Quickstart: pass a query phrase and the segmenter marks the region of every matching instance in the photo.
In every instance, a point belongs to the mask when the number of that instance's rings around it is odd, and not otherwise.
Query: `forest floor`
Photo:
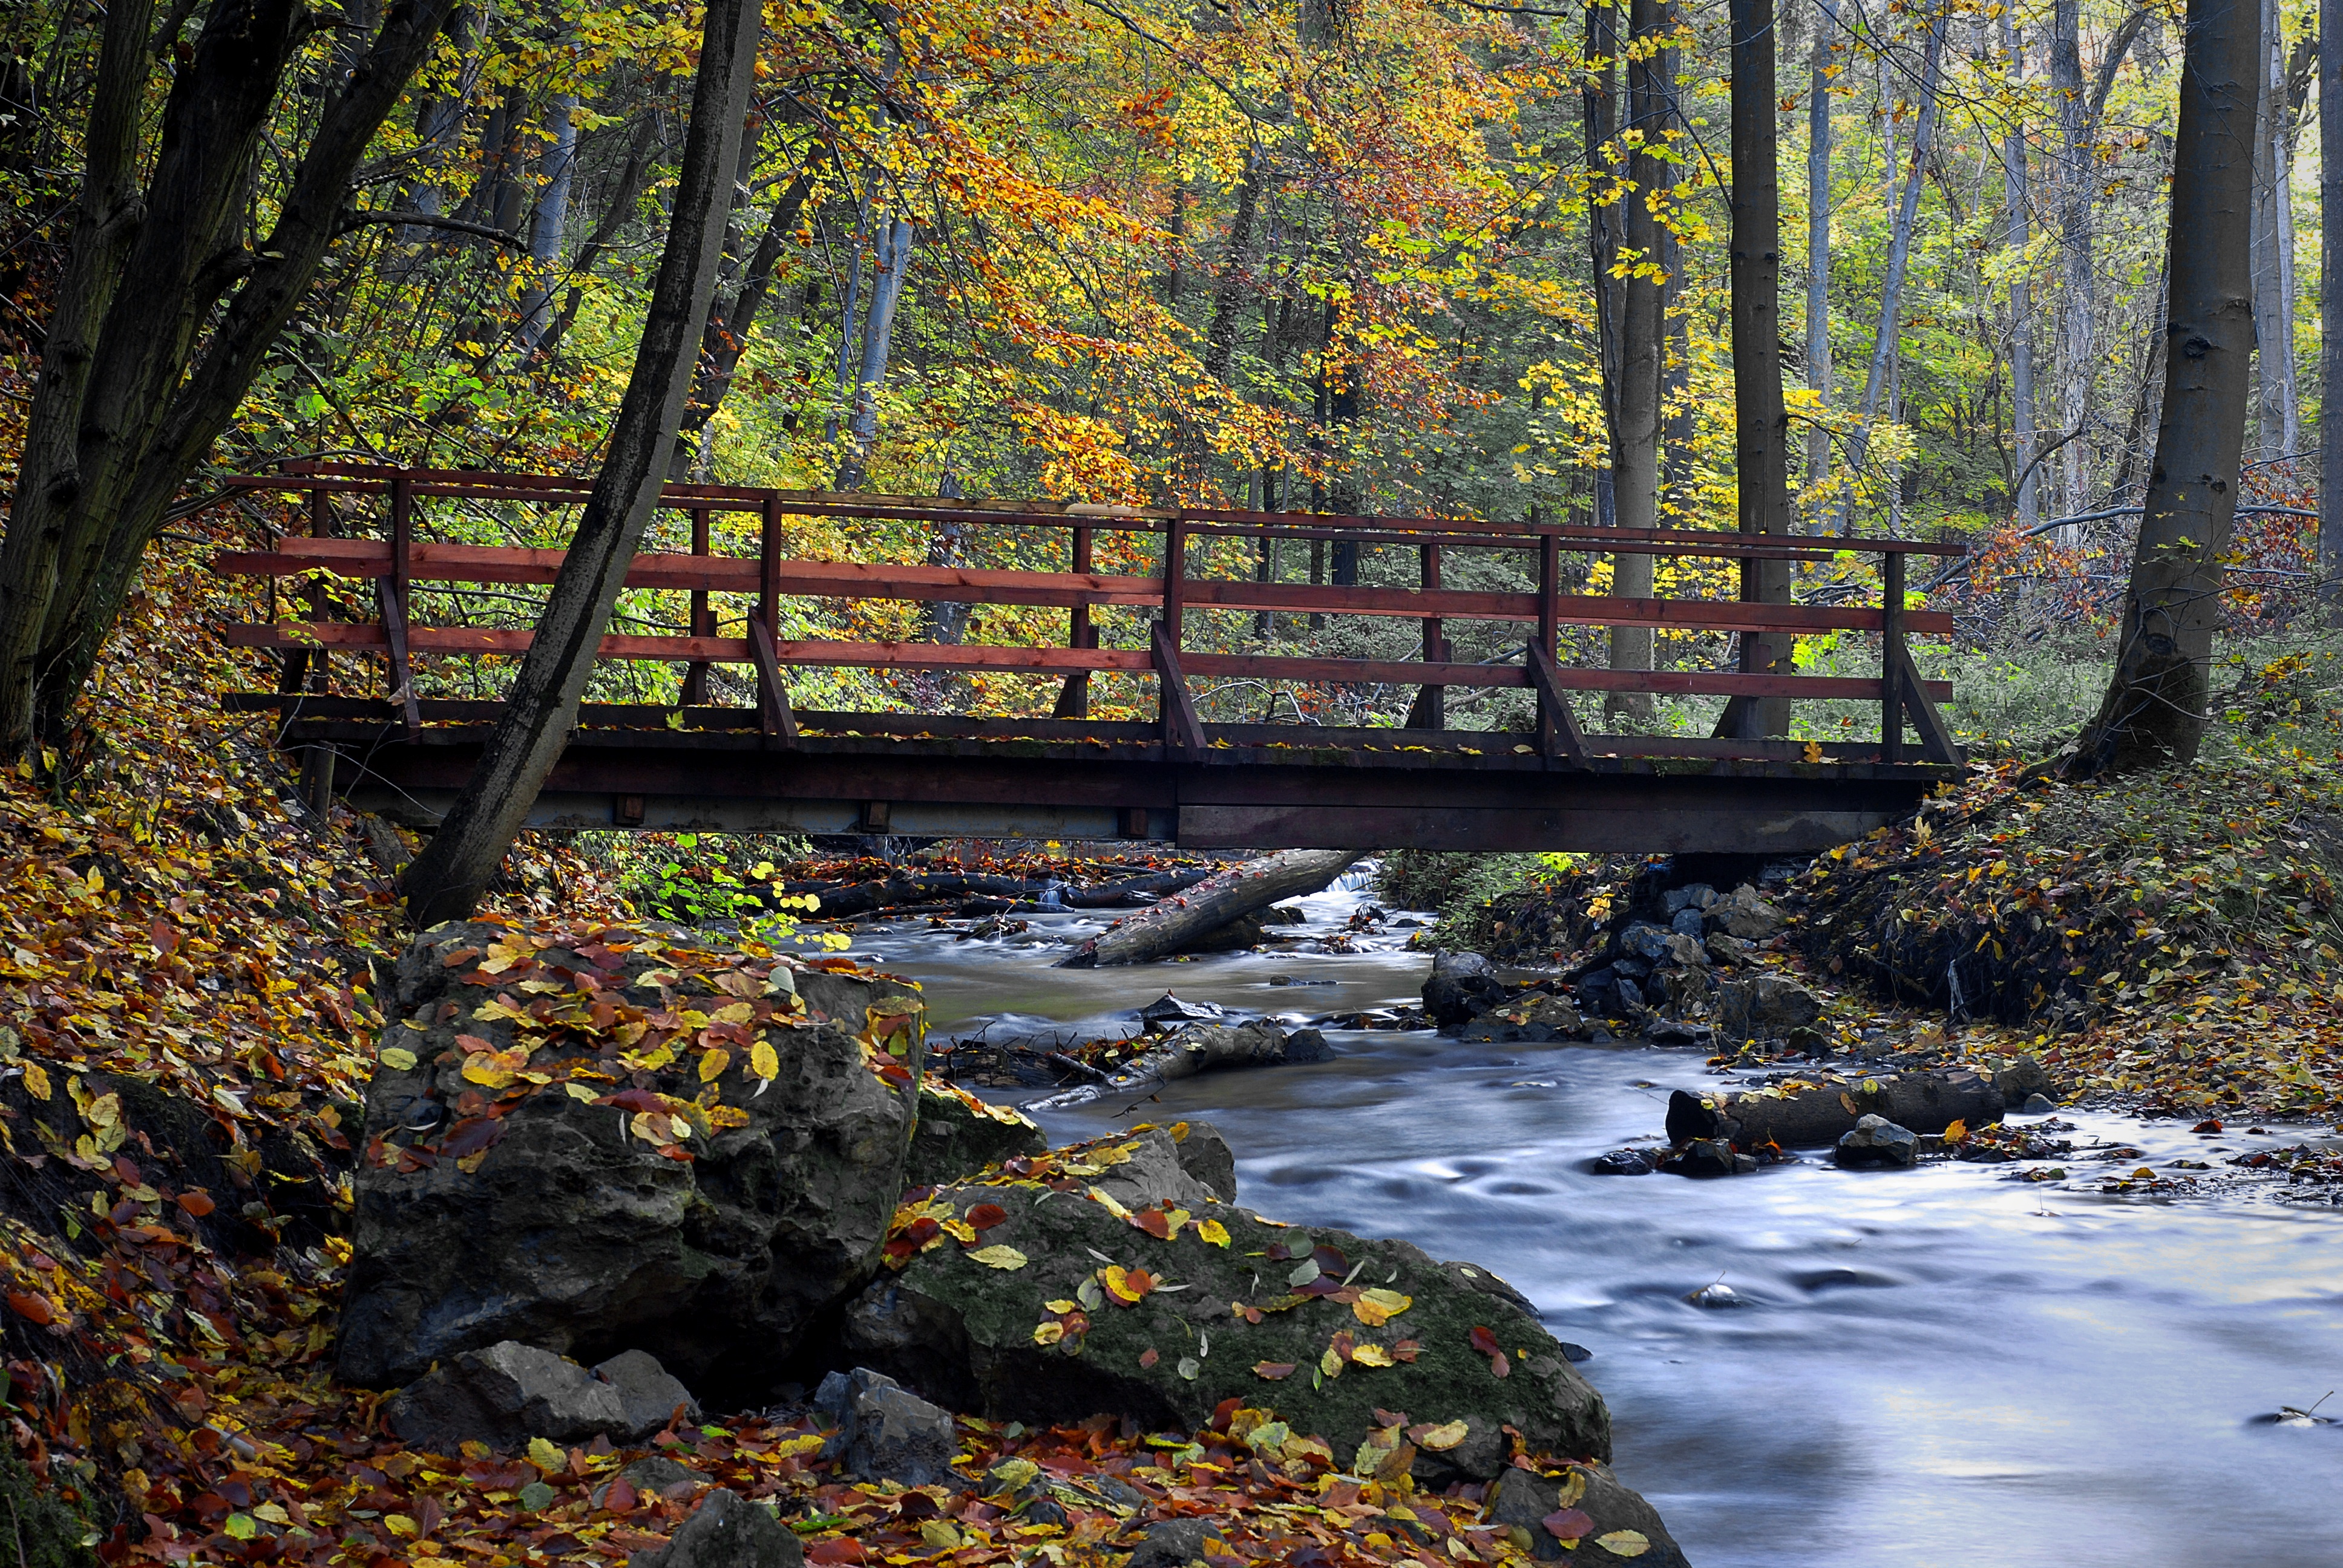
[[[103,672],[91,727],[57,762],[69,783],[54,790],[24,769],[0,775],[0,1483],[20,1568],[138,1561],[385,1565],[616,1563],[660,1543],[697,1501],[604,1483],[649,1450],[683,1460],[711,1482],[776,1503],[815,1563],[1121,1562],[1135,1517],[1211,1516],[1239,1557],[1286,1556],[1315,1564],[1529,1561],[1482,1517],[1476,1487],[1427,1496],[1406,1478],[1368,1483],[1262,1461],[1247,1432],[1267,1416],[1238,1410],[1192,1442],[1110,1421],[1039,1430],[960,1418],[962,1470],[1023,1477],[1022,1460],[1063,1483],[1064,1523],[1033,1523],[965,1492],[848,1483],[820,1458],[823,1439],[809,1416],[729,1414],[659,1433],[647,1450],[532,1448],[526,1456],[414,1453],[378,1429],[379,1395],[337,1382],[331,1359],[348,1242],[352,1144],[381,1018],[376,989],[406,940],[377,832],[340,809],[327,827],[307,819],[267,741],[267,717],[222,715],[213,694],[254,681],[215,635],[213,621],[246,618],[201,565],[207,546],[160,544]],[[636,915],[608,859],[531,840],[516,850],[483,916],[625,921]],[[987,872],[1125,875],[1136,866],[1070,867],[1048,854]]]

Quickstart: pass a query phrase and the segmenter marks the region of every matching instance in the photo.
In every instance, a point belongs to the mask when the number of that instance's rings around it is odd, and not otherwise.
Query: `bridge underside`
[[[1536,753],[1534,735],[1446,730],[1297,730],[1292,727],[1211,725],[1202,753],[1165,746],[1154,724],[802,713],[794,743],[759,733],[753,710],[589,709],[528,819],[532,827],[1175,841],[1189,849],[1282,847],[1809,854],[1856,838],[1903,815],[1956,769],[1835,759],[1840,747],[1590,736],[1583,767]],[[336,789],[354,805],[417,827],[433,824],[470,776],[496,705],[445,702],[414,735],[374,703],[307,698],[280,728],[279,745],[317,759],[332,752]]]

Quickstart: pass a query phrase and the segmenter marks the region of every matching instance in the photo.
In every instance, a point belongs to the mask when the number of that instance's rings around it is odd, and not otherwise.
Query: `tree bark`
[[[1828,286],[1832,250],[1832,174],[1834,120],[1828,74],[1838,18],[1836,0],[1815,0],[1820,15],[1812,56],[1809,111],[1807,287],[1805,328],[1805,352],[1807,383],[1820,407],[1827,407],[1832,392],[1832,365],[1828,315]],[[1815,498],[1815,531],[1822,533],[1827,510],[1820,487],[1829,476],[1830,433],[1817,422],[1807,428],[1805,482]]]
[[[890,357],[892,326],[910,266],[913,230],[907,219],[880,216],[873,279],[862,331],[862,356],[848,426],[849,451],[839,470],[835,488],[850,491],[861,488],[868,479],[868,466],[879,432],[878,396],[883,386]]]
[[[1328,1049],[1315,1030],[1289,1033],[1265,1019],[1241,1024],[1196,1024],[1179,1030],[1153,1049],[1128,1061],[1102,1079],[1035,1101],[1028,1110],[1066,1110],[1105,1099],[1151,1092],[1167,1083],[1211,1070],[1269,1066],[1327,1060]]]
[[[2262,39],[2260,94],[2255,136],[2255,191],[2252,207],[2251,240],[2257,332],[2258,457],[2275,460],[2299,449],[2300,427],[2293,351],[2292,220],[2288,176],[2291,163],[2290,107],[2286,99],[2286,54],[2277,0],[2260,0]]]
[[[467,915],[499,865],[575,725],[578,706],[593,671],[596,650],[660,490],[713,292],[729,203],[730,185],[760,35],[761,8],[747,0],[710,0],[706,14],[691,116],[667,238],[633,371],[609,438],[605,459],[499,720],[465,788],[402,881],[407,910],[418,928]]]
[[[1322,890],[1362,857],[1363,851],[1325,850],[1286,850],[1223,869],[1182,893],[1137,912],[1085,942],[1056,967],[1084,969],[1139,962],[1172,952],[1208,932],[1276,902]]]
[[[14,756],[39,735],[60,738],[171,499],[232,417],[338,233],[351,178],[374,135],[435,43],[450,0],[410,0],[393,8],[363,63],[327,105],[266,239],[252,253],[230,242],[244,213],[261,132],[302,35],[305,14],[288,0],[231,0],[213,11],[165,106],[137,237],[121,254],[115,276],[137,285],[111,290],[85,377],[58,382],[52,418],[70,418],[75,435],[66,469],[27,467],[16,489],[0,578],[0,751]],[[50,460],[60,455],[47,447],[27,456]]]
[[[1587,5],[1584,56],[1587,63],[1582,91],[1584,134],[1589,174],[1596,183],[1587,206],[1591,288],[1594,302],[1596,348],[1605,435],[1616,441],[1620,378],[1621,286],[1614,275],[1620,241],[1614,202],[1604,200],[1601,184],[1607,175],[1615,183],[1617,173],[1610,162],[1617,135],[1617,57],[1620,53],[1615,15],[1608,0],[1591,0]],[[1609,463],[1594,478],[1594,522],[1604,527],[1615,523],[1615,448]]]
[[[1920,90],[1922,98],[1902,195],[1891,229],[1889,249],[1873,350],[1860,408],[1860,423],[1854,442],[1853,465],[1859,472],[1867,459],[1870,428],[1893,376],[1900,346],[1900,302],[1908,270],[1911,245],[1937,117],[1946,11],[1940,8],[1931,19],[1925,46]]]
[[[2253,130],[2262,74],[2259,8],[2219,0],[2188,0],[2169,222],[2167,378],[2153,469],[2125,602],[2117,663],[2100,712],[2078,739],[2064,769],[2069,777],[2088,777],[2194,758],[2206,730],[2209,658],[2234,513],[2251,375],[2253,321],[2247,212],[2253,198]]]
[[[2060,504],[2062,514],[2086,511],[2089,504],[2088,447],[2079,435],[2087,423],[2094,376],[2092,294],[2092,152],[2079,53],[2079,0],[2054,0],[2050,52],[2051,80],[2058,107],[2063,146],[2057,185],[2065,276],[2062,317],[2060,423],[2068,437],[2059,455],[2064,477]]]
[[[776,271],[815,180],[811,158],[777,200],[770,217],[730,299],[714,302],[704,331],[691,389],[680,424],[676,460],[680,459],[688,447],[696,451],[699,436],[728,394],[762,307],[770,291]]]
[[[2022,259],[2011,285],[2012,323],[2011,357],[2016,523],[2022,529],[2031,529],[2039,520],[2039,483],[2034,462],[2037,441],[2035,402],[2030,282]],[[2024,127],[2013,118],[2002,145],[2006,245],[2021,257],[2031,242],[2027,154]],[[2006,6],[1999,15],[2000,42],[2009,82],[2014,88],[2022,83],[2025,67],[2011,12]]]
[[[1780,223],[1775,89],[1775,18],[1770,0],[1730,0],[1731,73],[1730,106],[1732,156],[1730,292],[1735,411],[1738,527],[1745,534],[1782,534],[1791,531],[1786,457],[1787,427],[1780,367]],[[1749,739],[1788,733],[1788,699],[1735,698],[1728,703],[1717,727],[1717,735]],[[1748,560],[1741,569],[1741,597],[1749,602],[1781,603],[1790,600],[1791,572],[1787,562]],[[1795,639],[1786,634],[1744,634],[1740,668],[1755,674],[1787,672]]]
[[[574,181],[578,134],[574,116],[578,102],[575,95],[561,95],[554,98],[550,112],[553,137],[541,158],[543,182],[531,223],[528,250],[535,275],[523,300],[520,341],[525,350],[533,350],[548,323],[552,273],[560,257]]]
[[[2321,475],[2318,548],[2318,582],[2332,619],[2343,624],[2343,0],[2320,0],[2318,57],[2321,164],[2320,418]]]
[[[1632,0],[1630,11],[1631,53],[1626,73],[1630,191],[1624,200],[1624,241],[1630,271],[1621,286],[1620,354],[1613,447],[1614,517],[1617,527],[1644,529],[1659,527],[1660,449],[1664,350],[1664,279],[1658,273],[1663,226],[1653,207],[1666,178],[1666,164],[1654,154],[1664,128],[1665,103],[1659,78],[1658,41],[1666,29],[1666,9],[1660,0]],[[1647,671],[1653,667],[1654,635],[1649,626],[1614,626],[1609,632],[1610,668]],[[1613,558],[1613,593],[1620,598],[1649,598],[1654,589],[1653,557],[1623,553]],[[1607,719],[1637,723],[1648,719],[1654,709],[1649,692],[1612,692],[1604,703]]]

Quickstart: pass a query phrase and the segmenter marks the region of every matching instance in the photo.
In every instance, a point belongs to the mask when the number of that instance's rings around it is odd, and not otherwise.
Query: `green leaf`
[[[541,1480],[526,1484],[518,1494],[523,1507],[533,1513],[541,1512],[552,1504],[557,1496],[556,1490]]]

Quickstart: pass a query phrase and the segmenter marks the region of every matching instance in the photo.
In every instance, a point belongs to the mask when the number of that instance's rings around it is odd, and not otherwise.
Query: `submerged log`
[[[2004,1097],[1992,1081],[1974,1072],[1965,1070],[1888,1074],[1782,1091],[1762,1091],[1741,1094],[1673,1092],[1668,1102],[1665,1127],[1671,1143],[1681,1145],[1694,1140],[1726,1139],[1736,1148],[1751,1153],[1769,1144],[1784,1149],[1833,1145],[1865,1114],[1877,1114],[1916,1133],[1942,1133],[1956,1120],[1974,1127],[2001,1121],[2005,1110]]]
[[[1081,945],[1058,966],[1075,968],[1108,967],[1141,961],[1180,951],[1211,931],[1283,900],[1321,890],[1361,858],[1364,851],[1333,850],[1284,850],[1218,871],[1178,896],[1168,898],[1120,921]]]

